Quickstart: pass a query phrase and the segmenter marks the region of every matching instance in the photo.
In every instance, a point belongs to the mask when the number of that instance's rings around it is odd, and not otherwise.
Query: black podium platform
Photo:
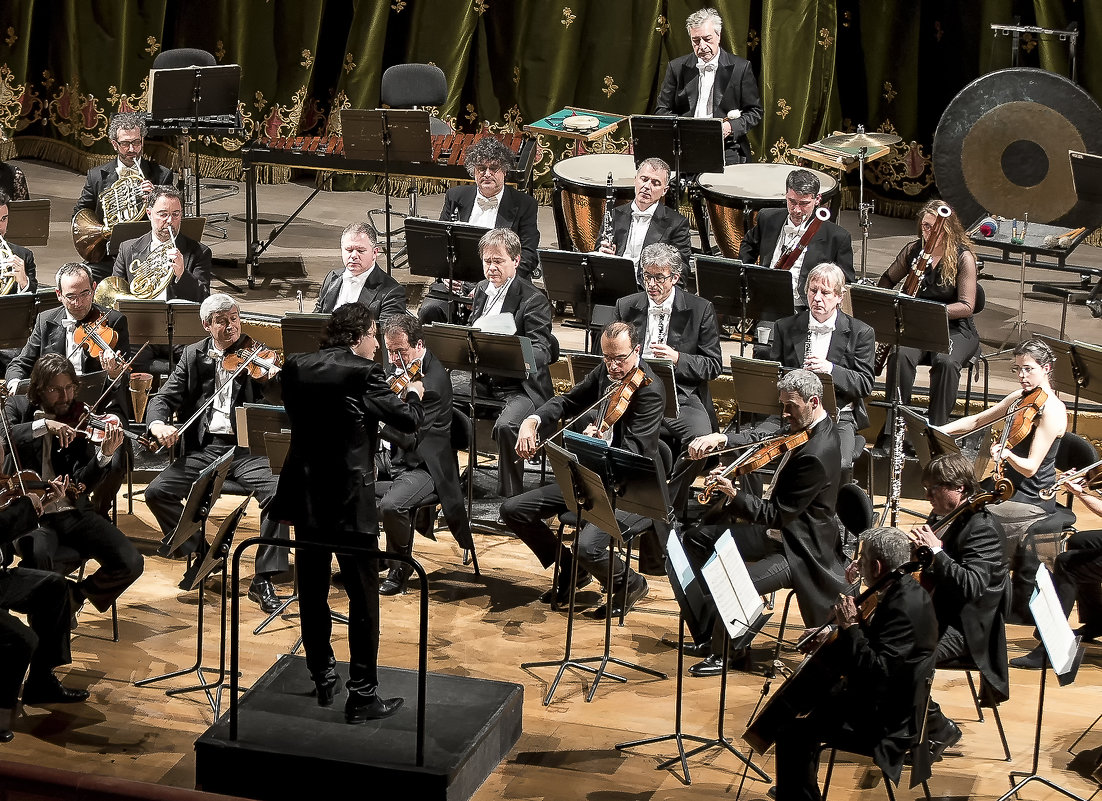
[[[303,657],[284,655],[241,697],[238,740],[229,740],[228,715],[219,719],[196,742],[196,787],[202,790],[266,800],[311,798],[330,794],[330,789],[354,787],[372,795],[400,792],[402,798],[468,800],[518,740],[522,730],[523,687],[518,684],[432,673],[428,673],[427,692],[425,766],[415,766],[415,702],[417,671],[380,667],[380,685],[385,696],[402,695],[407,702],[394,717],[350,726],[343,719],[344,692],[330,708],[319,707],[311,693],[313,687]],[[348,663],[339,663],[338,672],[347,679]]]

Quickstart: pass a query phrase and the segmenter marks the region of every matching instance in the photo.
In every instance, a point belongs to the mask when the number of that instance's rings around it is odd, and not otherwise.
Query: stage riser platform
[[[523,689],[521,685],[431,673],[428,678],[424,767],[415,766],[416,704],[416,671],[380,667],[380,686],[383,697],[402,696],[407,700],[400,711],[389,719],[348,726],[343,719],[344,691],[329,708],[320,708],[311,694],[313,687],[303,658],[283,655],[240,700],[238,740],[230,741],[228,715],[224,715],[195,742],[197,789],[270,801],[311,798],[328,789],[356,786],[373,795],[394,790],[406,797],[429,801],[467,801],[518,741],[522,730]],[[341,662],[337,670],[345,680],[349,666]]]

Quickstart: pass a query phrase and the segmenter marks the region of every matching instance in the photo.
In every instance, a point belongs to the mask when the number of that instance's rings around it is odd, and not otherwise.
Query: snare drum
[[[613,173],[613,189],[616,206],[634,200],[636,168],[634,158],[631,154],[587,154],[557,161],[553,166],[555,188],[553,206],[561,249],[568,249],[569,243],[562,241],[565,233],[576,252],[588,252],[595,250],[603,221],[608,173]]]
[[[702,173],[698,180],[712,233],[721,252],[726,258],[738,258],[740,246],[745,233],[755,222],[757,211],[764,208],[785,206],[786,181],[788,174],[799,167],[786,164],[749,163],[726,166],[723,173]],[[832,176],[816,170],[810,170],[820,180],[821,205],[828,205],[827,200],[838,193],[838,183]]]

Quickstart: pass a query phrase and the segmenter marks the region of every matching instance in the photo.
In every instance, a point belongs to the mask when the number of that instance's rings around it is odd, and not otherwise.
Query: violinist
[[[839,631],[828,655],[841,679],[834,687],[823,687],[812,711],[779,729],[776,744],[776,801],[816,801],[821,797],[818,786],[818,769],[821,744],[872,755],[874,761],[894,783],[898,784],[906,752],[921,730],[926,683],[933,671],[933,655],[937,640],[937,624],[931,599],[910,574],[906,574],[876,591],[875,609],[870,616],[862,616],[850,596],[843,596],[833,605],[832,614]],[[860,558],[853,563],[868,587],[910,559],[911,548],[906,535],[896,527],[872,528],[861,535]]]
[[[922,482],[932,508],[928,522],[911,530],[910,537],[915,546],[929,546],[934,552],[933,562],[922,572],[922,583],[931,589],[937,618],[939,635],[936,660],[940,664],[957,660],[975,664],[982,676],[981,697],[993,705],[1009,698],[1004,612],[1004,598],[1007,588],[1007,566],[1000,534],[992,513],[998,506],[960,509],[978,490],[972,463],[957,453],[935,457],[923,469]],[[927,720],[927,731],[935,758],[962,738],[961,729],[941,712],[937,703],[931,700]],[[939,520],[954,512],[957,516],[946,526],[939,526]]]
[[[666,398],[662,383],[640,357],[641,345],[637,328],[625,322],[612,322],[603,329],[600,341],[603,361],[569,392],[551,399],[522,421],[517,443],[517,454],[524,459],[538,452],[540,438],[552,436],[562,422],[588,435],[605,439],[611,446],[653,457],[658,453],[659,432]],[[558,539],[544,520],[570,509],[556,481],[505,500],[500,509],[502,521],[529,547],[546,569],[559,560],[558,584],[539,598],[544,603],[564,603],[568,600],[573,563],[570,551],[559,546]],[[594,575],[602,580],[607,574],[608,534],[587,523],[578,536],[578,587],[588,584]],[[627,584],[626,612],[648,593],[647,581],[613,555],[613,616],[619,616],[623,586]],[[640,376],[645,379],[635,391],[627,392],[628,382],[637,383]],[[605,607],[594,612],[594,617],[605,617]]]
[[[997,471],[1009,478],[1016,490],[1010,500],[992,507],[990,512],[1002,529],[1013,572],[1013,598],[1010,622],[1027,623],[1033,621],[1028,609],[1038,562],[1035,545],[1028,547],[1023,538],[1030,525],[1055,511],[1055,498],[1043,499],[1039,493],[1056,480],[1055,462],[1061,439],[1067,428],[1067,409],[1051,387],[1054,353],[1042,340],[1029,339],[1014,348],[1011,370],[1021,387],[989,409],[943,426],[944,431],[953,436],[961,436],[1006,417],[1007,437],[1005,444],[1001,439],[990,445],[990,454]]]
[[[918,214],[920,238],[904,247],[878,281],[880,287],[891,288],[904,281],[910,268],[922,269],[915,297],[946,304],[951,346],[949,353],[938,353],[911,348],[900,348],[899,386],[903,404],[910,405],[917,364],[930,364],[929,420],[937,426],[947,422],[956,400],[961,369],[979,349],[979,336],[973,318],[978,290],[976,261],[958,215],[940,200],[930,200]],[[887,397],[895,397],[895,371],[893,357],[887,361]],[[943,206],[950,211],[949,217],[941,217],[937,210]],[[929,260],[920,257],[924,251],[930,254]]]
[[[18,468],[35,471],[45,480],[64,478],[87,489],[82,493],[56,497],[46,504],[37,529],[17,544],[24,566],[51,571],[59,547],[75,550],[82,559],[94,559],[101,567],[72,587],[74,613],[86,599],[103,613],[143,573],[144,561],[134,546],[116,526],[93,510],[87,491],[100,483],[123,440],[122,432],[115,424],[108,424],[104,440],[96,445],[61,420],[71,416],[78,384],[74,366],[60,354],[46,354],[37,361],[32,371],[28,395],[12,397],[7,403],[7,418],[15,451],[8,454],[4,470],[10,474]]]
[[[762,498],[740,489],[718,468],[709,475],[710,486],[724,505],[717,516],[721,522],[693,527],[684,533],[685,550],[695,568],[700,569],[710,557],[719,538],[729,527],[757,591],[764,595],[782,588],[794,588],[804,625],[818,626],[828,618],[838,593],[848,590],[839,526],[835,511],[839,487],[841,459],[837,429],[822,405],[822,383],[814,373],[799,368],[784,375],[778,383],[778,399],[789,436],[807,431],[807,441],[783,454],[769,491]],[[690,652],[707,657],[689,669],[694,676],[719,676],[723,669],[722,641],[725,629],[721,620],[715,622],[712,643],[697,643]],[[732,663],[746,658],[743,652],[728,655]]]
[[[145,498],[163,533],[166,545],[183,512],[183,501],[200,472],[229,450],[234,452],[229,478],[254,492],[261,508],[260,536],[288,538],[287,531],[264,512],[276,489],[277,482],[266,456],[253,455],[245,448],[237,446],[235,408],[246,403],[260,403],[279,370],[259,370],[259,379],[244,371],[231,381],[235,361],[239,362],[252,340],[243,334],[237,301],[223,293],[213,293],[200,305],[200,317],[209,337],[188,346],[161,390],[150,398],[146,413],[149,435],[165,448],[183,442],[183,453],[147,486]],[[268,614],[280,606],[270,577],[287,569],[289,561],[286,547],[261,546],[256,552],[255,573],[247,595]],[[196,556],[180,585],[189,586],[209,546],[199,532],[179,550]],[[198,410],[203,409],[192,425],[182,431],[170,422],[175,413],[178,421],[190,420]]]
[[[438,497],[452,534],[463,547],[471,547],[471,530],[460,482],[456,452],[451,445],[452,411],[452,387],[447,370],[425,346],[419,320],[410,314],[394,314],[383,323],[383,336],[389,361],[399,377],[412,375],[426,387],[423,395],[424,421],[416,431],[408,434],[384,423],[379,434],[385,444],[377,460],[380,469],[374,486],[388,552],[410,555],[413,547],[413,523],[409,513],[433,493]],[[381,595],[395,595],[403,592],[412,570],[408,564],[395,560],[379,589]]]

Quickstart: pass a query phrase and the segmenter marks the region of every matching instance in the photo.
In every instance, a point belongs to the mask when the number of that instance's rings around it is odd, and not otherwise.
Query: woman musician
[[[899,386],[904,404],[909,404],[918,363],[931,365],[929,419],[937,426],[947,422],[956,400],[960,374],[963,366],[979,349],[979,336],[973,320],[977,295],[977,264],[958,215],[940,200],[930,200],[918,214],[920,238],[904,247],[879,280],[878,286],[891,288],[905,281],[913,269],[918,282],[914,297],[946,304],[951,346],[949,354],[907,348],[899,348]],[[894,359],[887,361],[887,398],[893,398],[895,391]],[[949,212],[947,217],[939,214],[939,209]]]
[[[1035,548],[1019,548],[1020,543],[1030,525],[1055,511],[1055,498],[1044,499],[1040,493],[1056,480],[1055,462],[1060,440],[1067,428],[1067,408],[1050,387],[1054,356],[1048,345],[1038,339],[1029,339],[1014,348],[1011,369],[1021,386],[990,409],[953,422],[942,429],[951,436],[961,436],[1005,418],[1007,439],[1001,439],[990,445],[989,449],[997,474],[1009,478],[1016,491],[1010,500],[991,507],[991,513],[1002,527],[1014,576],[1014,595],[1011,622],[1026,622],[1032,620],[1027,607],[1038,563]]]
[[[553,436],[560,422],[619,448],[655,458],[659,452],[659,435],[665,404],[665,393],[661,382],[641,358],[640,332],[631,324],[619,321],[606,325],[600,339],[603,361],[570,391],[543,404],[521,424],[516,449],[519,456],[527,459],[539,450],[539,437]],[[557,563],[558,573],[553,587],[540,598],[554,604],[569,601],[573,560],[569,551],[559,545],[558,539],[544,520],[574,508],[573,499],[567,502],[555,481],[506,500],[501,507],[500,515],[506,526],[531,548],[545,569]],[[577,546],[580,567],[577,586],[589,583],[591,574],[603,579],[607,574],[609,536],[591,524],[582,527]],[[625,583],[627,589],[626,610],[647,594],[647,581],[613,556],[613,615],[619,615]],[[601,607],[594,615],[603,617],[607,609]]]

